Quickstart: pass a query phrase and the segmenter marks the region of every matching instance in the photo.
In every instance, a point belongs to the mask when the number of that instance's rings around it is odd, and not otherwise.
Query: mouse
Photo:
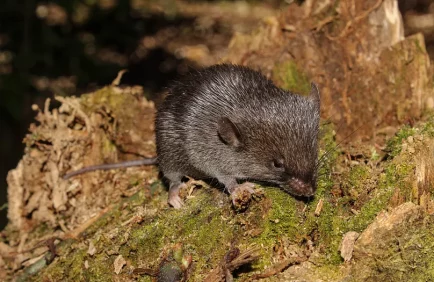
[[[168,94],[157,110],[155,125],[157,156],[153,158],[87,167],[64,175],[64,179],[86,172],[102,169],[111,169],[142,165],[150,165],[157,164],[164,178],[168,181],[169,189],[168,204],[177,209],[183,207],[183,202],[179,195],[180,190],[186,185],[182,180],[186,176],[196,179],[214,179],[223,185],[232,198],[233,203],[240,193],[254,194],[254,182],[264,182],[279,187],[293,196],[312,197],[316,191],[318,163],[318,139],[320,115],[320,94],[316,84],[312,82],[309,96],[302,96],[280,88],[258,71],[244,66],[229,64],[219,64],[194,71],[175,81],[168,88]]]

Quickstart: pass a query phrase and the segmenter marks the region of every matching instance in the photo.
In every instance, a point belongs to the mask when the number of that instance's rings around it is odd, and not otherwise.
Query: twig
[[[365,11],[358,16],[353,19],[355,20],[351,20],[347,22],[344,28],[340,33],[339,35],[335,36],[331,36],[326,33],[325,35],[329,40],[334,41],[339,39],[349,34],[350,32],[350,27],[354,24],[358,23],[359,22],[368,16],[369,16],[370,13],[375,10],[382,4],[383,0],[378,0],[371,8]]]
[[[232,271],[243,265],[251,262],[258,258],[259,256],[260,255],[256,254],[259,250],[259,248],[251,248],[253,249],[248,249],[248,250],[242,253],[229,263],[226,266],[228,270]]]
[[[106,208],[100,211],[99,214],[91,218],[75,229],[71,231],[71,232],[64,235],[64,238],[70,238],[77,239],[79,235],[83,232],[101,217],[108,211],[112,208],[110,207],[106,207]]]
[[[124,69],[122,71],[121,69],[118,73],[116,78],[112,81],[111,85],[113,86],[117,86],[119,85],[124,73],[128,71],[129,70]]]
[[[326,25],[331,22],[337,18],[336,16],[331,16],[327,17],[321,21],[315,26],[311,29],[313,29],[318,32],[319,31]]]
[[[283,271],[292,265],[299,264],[302,262],[306,261],[308,259],[305,257],[294,257],[285,260],[276,264],[263,272],[264,273],[254,275],[248,280],[257,280],[267,278],[282,272]]]
[[[227,253],[219,266],[210,272],[208,276],[203,280],[206,282],[221,282],[225,281],[228,282],[233,281],[233,278],[231,272],[235,270],[241,266],[249,263],[257,259],[260,256],[256,253],[260,250],[256,247],[247,250],[241,254],[237,248],[233,248]],[[231,258],[236,255],[234,259]]]
[[[92,130],[92,128],[90,119],[86,113],[80,108],[80,106],[75,103],[72,103],[70,100],[60,96],[55,96],[55,99],[60,102],[69,106],[77,112],[83,119],[85,123],[87,132],[91,132]]]

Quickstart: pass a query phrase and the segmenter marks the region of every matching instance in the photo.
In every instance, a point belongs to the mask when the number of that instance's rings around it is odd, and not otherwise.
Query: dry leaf
[[[123,267],[126,263],[126,260],[122,257],[124,256],[120,255],[115,259],[114,263],[115,273],[118,274],[120,273]]]
[[[92,241],[89,243],[89,247],[87,253],[91,256],[92,256],[96,253],[96,249]]]
[[[359,237],[359,233],[358,233],[354,231],[351,231],[346,233],[343,237],[340,248],[340,252],[341,256],[346,262],[351,260],[356,239]]]

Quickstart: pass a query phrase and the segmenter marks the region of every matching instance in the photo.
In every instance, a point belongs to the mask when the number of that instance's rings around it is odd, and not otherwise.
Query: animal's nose
[[[289,185],[294,194],[301,196],[304,196],[309,197],[314,195],[315,191],[312,185],[308,183],[307,183],[302,180],[298,178],[292,177],[289,181]]]

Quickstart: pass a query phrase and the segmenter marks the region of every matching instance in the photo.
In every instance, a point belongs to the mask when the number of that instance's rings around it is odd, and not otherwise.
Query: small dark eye
[[[273,164],[272,162],[274,168],[281,170],[284,168],[284,164],[282,159],[277,159],[273,160]]]

